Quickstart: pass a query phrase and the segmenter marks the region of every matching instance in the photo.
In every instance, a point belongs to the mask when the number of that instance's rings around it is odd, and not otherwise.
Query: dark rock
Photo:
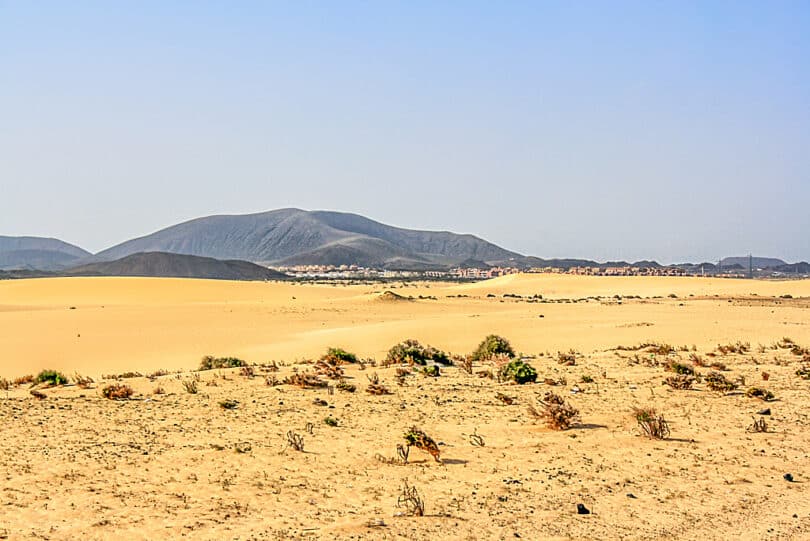
[[[770,416],[771,414],[771,410],[770,408],[766,408],[764,409],[759,411],[758,413],[759,415]]]
[[[794,479],[791,473],[787,473],[783,475],[783,477],[784,479],[789,482],[794,482]]]
[[[577,514],[583,515],[587,514],[591,514],[591,511],[587,508],[581,503],[577,503]]]

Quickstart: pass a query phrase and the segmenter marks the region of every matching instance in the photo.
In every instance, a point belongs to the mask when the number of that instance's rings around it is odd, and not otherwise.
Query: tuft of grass
[[[105,386],[102,390],[102,396],[111,400],[128,400],[134,393],[133,389],[128,385],[115,383]]]
[[[237,368],[247,366],[247,363],[243,360],[233,357],[214,357],[209,355],[202,358],[199,369],[201,371],[216,369],[231,368]]]
[[[356,385],[350,383],[345,380],[342,380],[337,383],[336,388],[341,391],[345,392],[354,393],[356,390]]]
[[[199,389],[198,388],[198,384],[196,380],[184,380],[182,384],[186,392],[190,394],[197,394]]]
[[[24,376],[18,377],[13,380],[13,385],[18,386],[29,384],[33,383],[35,381],[35,377],[30,374]]]
[[[515,352],[508,340],[498,335],[491,334],[484,338],[470,357],[473,363],[488,360],[497,355],[505,355],[511,358],[515,358]]]
[[[366,392],[373,395],[385,395],[392,394],[390,390],[384,385],[380,381],[378,374],[376,372],[370,375],[367,375],[367,380],[368,378],[370,385],[366,388]]]
[[[669,437],[670,433],[670,429],[668,423],[662,414],[658,413],[655,409],[650,407],[646,408],[634,408],[634,417],[642,431],[647,437],[654,439],[665,439]]]
[[[35,377],[33,381],[38,384],[47,384],[51,386],[66,385],[70,380],[60,372],[53,370],[43,370]]]

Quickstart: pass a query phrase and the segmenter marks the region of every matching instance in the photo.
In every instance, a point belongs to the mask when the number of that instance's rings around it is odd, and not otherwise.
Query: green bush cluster
[[[424,346],[416,340],[410,339],[397,344],[390,349],[387,355],[386,362],[391,363],[398,363],[411,362],[415,364],[425,365],[427,361],[433,361],[440,364],[447,365],[451,365],[452,361],[448,354],[438,349],[431,346]]]
[[[472,359],[475,363],[487,360],[496,355],[506,355],[509,357],[515,357],[515,353],[509,341],[502,337],[494,334],[486,337],[479,345],[472,355]]]
[[[243,360],[233,357],[222,357],[204,356],[201,361],[199,370],[206,370],[228,368],[233,368],[247,366],[247,363]]]
[[[350,363],[357,363],[358,359],[355,354],[339,348],[334,348],[330,347],[320,360],[333,364]]]
[[[69,379],[61,373],[57,371],[53,370],[43,370],[34,379],[35,383],[39,384],[46,383],[52,385],[64,385],[68,383]]]
[[[513,381],[519,384],[534,383],[537,378],[537,371],[529,364],[519,359],[514,359],[502,367],[500,373],[500,380]]]

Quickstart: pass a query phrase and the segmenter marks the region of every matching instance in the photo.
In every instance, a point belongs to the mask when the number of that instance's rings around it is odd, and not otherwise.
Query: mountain
[[[76,246],[57,239],[36,237],[18,237],[0,236],[0,270],[56,270],[64,268],[84,257],[90,256],[90,253]]]
[[[752,257],[753,269],[769,269],[769,268],[782,266],[788,264],[781,259],[761,257]],[[721,260],[721,265],[724,267],[732,267],[736,264],[745,269],[749,269],[749,259],[748,255],[743,257],[728,257]]]
[[[523,259],[521,255],[504,249],[474,236],[442,232],[410,230],[386,225],[355,214],[323,211],[306,211],[298,209],[282,209],[262,213],[246,215],[222,215],[200,218],[169,227],[152,234],[125,242],[97,254],[93,259],[97,261],[114,260],[138,252],[164,252],[225,259],[235,259],[279,265],[326,264],[334,265],[353,264],[375,267],[424,269],[452,265],[471,258],[491,263],[506,263]]]
[[[289,278],[288,276],[253,263],[237,260],[224,261],[211,258],[156,252],[133,254],[114,261],[87,264],[70,269],[64,274],[78,276],[127,276],[150,277],[174,277],[229,280],[276,280]]]

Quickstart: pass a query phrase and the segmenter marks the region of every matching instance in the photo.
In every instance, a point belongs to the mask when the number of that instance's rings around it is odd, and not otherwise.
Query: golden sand
[[[785,336],[810,347],[810,281],[759,281],[714,279],[519,275],[473,284],[359,285],[347,286],[125,278],[66,278],[0,282],[0,377],[13,378],[51,367],[71,376],[75,371],[98,380],[89,390],[72,385],[42,390],[48,398],[36,401],[25,385],[0,393],[2,498],[0,534],[12,539],[157,539],[182,536],[195,539],[436,539],[576,538],[801,539],[810,537],[808,394],[810,382],[795,375],[803,356],[770,346]],[[396,385],[395,368],[347,367],[347,377],[359,387],[355,394],[265,385],[265,376],[281,378],[309,367],[302,363],[334,345],[380,361],[392,344],[410,337],[454,353],[468,353],[489,333],[503,334],[537,368],[541,379],[565,380],[565,385],[508,385],[447,368],[439,379],[411,375],[406,386]],[[612,349],[649,341],[671,343],[727,365],[726,377],[771,389],[779,400],[767,404],[738,392],[723,396],[698,383],[692,391],[675,391],[661,384],[667,373],[652,354]],[[561,394],[581,411],[582,423],[567,431],[552,431],[527,415],[527,407],[549,389]],[[279,362],[282,370],[248,379],[234,369],[201,372],[198,395],[185,393],[183,383],[205,354],[240,357],[254,363]],[[403,431],[415,423],[441,443],[442,465],[413,449],[409,466],[382,464],[374,455],[394,456]],[[179,375],[124,380],[136,390],[135,400],[116,402],[101,398],[101,374],[185,370]],[[654,405],[670,419],[672,439],[658,442],[641,437],[630,411],[640,405]],[[395,502],[405,478],[425,495],[427,517],[403,517]],[[770,406],[769,433],[753,434],[745,431],[761,408]],[[749,352],[708,357],[718,344],[750,341]],[[394,394],[374,397],[363,392],[373,371]],[[284,448],[289,429],[305,436],[305,453]],[[577,350],[575,366],[562,366],[554,360],[557,351]],[[413,302],[380,301],[389,290]],[[224,398],[240,401],[233,412],[218,407]],[[478,430],[486,446],[471,446],[469,435]],[[495,397],[499,392],[516,398],[509,407]],[[576,503],[584,503],[594,514],[576,515]],[[691,351],[680,351],[671,356],[687,363]],[[328,415],[340,421],[336,428],[323,424]],[[782,479],[790,471],[797,482]],[[167,394],[152,395],[159,385]]]

